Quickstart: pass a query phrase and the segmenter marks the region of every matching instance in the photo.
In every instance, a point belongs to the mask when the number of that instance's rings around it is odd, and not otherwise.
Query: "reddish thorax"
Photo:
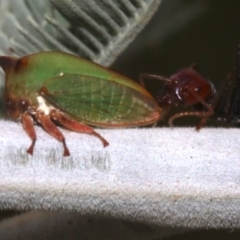
[[[190,68],[183,69],[175,74],[171,75],[168,82],[166,82],[162,90],[158,93],[157,98],[159,105],[163,108],[171,106],[177,106],[178,104],[182,104],[187,106],[190,105],[194,105],[199,103],[199,97],[207,103],[211,103],[214,98],[215,94],[215,90],[213,84],[206,79],[197,72],[194,68],[190,67]],[[198,98],[195,98],[197,94]]]

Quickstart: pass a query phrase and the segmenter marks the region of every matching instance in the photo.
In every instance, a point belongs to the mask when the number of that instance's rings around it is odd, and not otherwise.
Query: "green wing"
[[[98,126],[113,127],[120,126],[135,126],[151,124],[158,120],[160,113],[159,107],[155,101],[137,90],[116,82],[116,81],[107,80],[90,76],[75,74],[65,74],[45,81],[39,93],[51,104],[69,115],[74,119],[91,125]]]

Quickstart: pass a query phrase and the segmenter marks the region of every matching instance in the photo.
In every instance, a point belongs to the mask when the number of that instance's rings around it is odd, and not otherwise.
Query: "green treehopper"
[[[62,143],[64,148],[63,156],[69,156],[70,154],[63,135],[55,124],[61,125],[70,130],[93,135],[100,139],[105,147],[109,144],[104,138],[90,127],[91,126],[111,128],[144,126],[152,124],[158,121],[162,115],[162,111],[158,104],[144,87],[129,79],[97,64],[76,56],[60,52],[41,52],[18,58],[7,56],[0,56],[0,65],[4,71],[6,79],[4,97],[4,102],[8,115],[15,120],[21,120],[24,129],[32,141],[27,153],[32,154],[36,140],[36,133],[34,127],[36,123],[43,127],[44,130]]]

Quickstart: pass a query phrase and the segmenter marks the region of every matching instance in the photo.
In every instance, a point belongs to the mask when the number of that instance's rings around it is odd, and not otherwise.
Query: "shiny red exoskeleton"
[[[197,71],[195,66],[191,66],[191,67],[183,69],[167,78],[158,75],[142,74],[139,79],[143,85],[143,79],[146,78],[161,80],[165,81],[163,88],[157,93],[156,99],[162,109],[167,113],[170,107],[181,105],[194,107],[194,111],[191,111],[178,113],[170,117],[168,122],[170,126],[173,126],[173,120],[180,117],[187,116],[195,116],[200,117],[204,119],[209,117],[213,115],[214,113],[212,106],[213,101],[215,97],[216,93],[215,89],[212,83],[205,78]]]
[[[218,121],[235,124],[240,123],[240,45],[236,52],[236,56],[235,79],[231,78],[232,74],[228,76],[223,86],[217,94],[215,89],[212,83],[198,72],[195,65],[181,70],[167,78],[159,75],[143,74],[140,75],[140,81],[143,86],[144,84],[143,79],[152,79],[165,81],[163,88],[157,93],[156,99],[160,107],[165,110],[166,114],[171,107],[180,105],[187,106],[191,106],[195,109],[193,111],[181,112],[174,115],[169,118],[168,122],[170,126],[173,126],[173,121],[177,118],[185,116],[196,116],[202,118],[200,123],[196,127],[197,130],[201,129],[204,125],[208,118],[212,118]]]

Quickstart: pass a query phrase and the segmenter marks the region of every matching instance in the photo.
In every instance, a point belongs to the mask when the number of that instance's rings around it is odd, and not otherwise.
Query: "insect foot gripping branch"
[[[33,154],[36,138],[36,133],[34,128],[34,124],[39,124],[48,133],[63,144],[64,151],[63,156],[69,156],[70,154],[63,135],[56,126],[57,123],[72,131],[90,134],[100,139],[104,147],[110,145],[104,138],[87,125],[99,127],[113,128],[116,127],[133,127],[153,124],[159,120],[162,115],[161,109],[153,98],[142,86],[131,80],[121,75],[92,62],[73,55],[59,52],[40,52],[19,58],[4,56],[0,56],[0,65],[4,71],[6,77],[5,90],[5,104],[8,115],[13,119],[21,121],[24,129],[32,141],[30,146],[27,151],[29,154]]]

